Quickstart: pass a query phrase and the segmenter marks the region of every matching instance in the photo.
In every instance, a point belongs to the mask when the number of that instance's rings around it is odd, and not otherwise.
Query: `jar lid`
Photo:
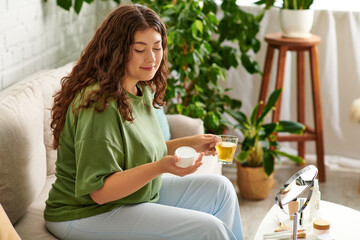
[[[313,224],[313,228],[320,230],[326,230],[330,228],[330,222],[326,220],[320,219],[316,219],[318,220],[314,220]]]

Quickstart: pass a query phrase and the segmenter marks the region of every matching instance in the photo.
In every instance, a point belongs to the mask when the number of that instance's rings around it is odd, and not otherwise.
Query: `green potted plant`
[[[265,9],[268,9],[273,6],[280,7],[280,23],[282,31],[282,35],[286,37],[295,38],[307,38],[311,36],[310,30],[311,30],[313,23],[314,15],[314,11],[310,8],[313,3],[313,0],[283,0],[279,1],[271,0],[261,0],[254,3],[260,5],[265,4]]]
[[[305,128],[303,124],[292,121],[280,121],[273,123],[264,123],[265,117],[274,110],[274,107],[281,93],[282,89],[276,89],[270,96],[261,113],[259,111],[260,105],[265,104],[262,102],[258,103],[253,110],[250,117],[246,116],[243,112],[231,110],[227,110],[228,114],[237,121],[235,128],[239,129],[243,135],[243,140],[238,142],[241,146],[240,153],[236,156],[238,175],[237,181],[240,192],[243,197],[249,199],[264,199],[272,188],[274,183],[273,176],[275,159],[280,160],[280,156],[285,157],[296,163],[301,164],[305,162],[303,158],[286,153],[280,150],[280,146],[277,140],[277,133],[281,133],[302,134]]]
[[[253,60],[253,56],[260,48],[260,42],[256,37],[265,10],[256,16],[242,11],[235,1],[224,0],[219,7],[213,0],[198,1],[186,0],[180,1],[160,0],[156,1],[141,1],[158,12],[166,24],[168,31],[168,37],[170,72],[166,93],[167,113],[172,114],[180,113],[191,117],[203,119],[205,131],[209,133],[221,134],[229,127],[223,113],[228,109],[240,109],[241,105],[240,101],[229,97],[227,93],[230,89],[222,89],[220,81],[226,81],[226,71],[232,67],[237,68],[240,64],[250,73],[260,73],[261,71],[256,61]],[[223,14],[217,14],[220,6]]]

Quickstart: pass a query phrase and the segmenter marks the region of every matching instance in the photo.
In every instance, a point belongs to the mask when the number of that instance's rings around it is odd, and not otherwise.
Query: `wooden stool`
[[[317,166],[319,171],[319,182],[325,182],[326,178],[324,160],[324,152],[323,135],[321,103],[320,78],[319,74],[318,55],[317,45],[321,42],[321,38],[315,35],[305,39],[283,38],[280,33],[271,33],[265,35],[265,39],[268,44],[264,69],[264,74],[260,92],[259,100],[265,102],[269,86],[273,57],[275,49],[279,49],[279,54],[277,70],[276,85],[276,90],[283,87],[284,74],[287,51],[296,51],[297,55],[297,121],[305,125],[306,129],[303,135],[299,136],[298,135],[278,136],[278,141],[293,141],[298,142],[298,155],[304,158],[305,154],[305,141],[316,141]],[[305,51],[309,51],[310,57],[312,92],[315,129],[312,129],[305,124]],[[275,106],[277,110],[273,112],[272,121],[275,122],[279,121],[281,106],[281,95]]]

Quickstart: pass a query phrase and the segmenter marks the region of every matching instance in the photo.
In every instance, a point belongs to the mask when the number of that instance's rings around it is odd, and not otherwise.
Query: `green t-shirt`
[[[45,219],[49,221],[65,221],[83,218],[106,212],[125,204],[134,204],[144,202],[154,202],[158,200],[162,179],[158,177],[134,193],[124,198],[101,205],[94,202],[88,194],[102,187],[107,176],[119,171],[123,171],[147,163],[157,161],[167,154],[167,148],[152,105],[152,95],[149,88],[145,87],[142,98],[128,93],[130,100],[134,119],[133,123],[126,121],[119,112],[115,100],[111,101],[105,111],[99,113],[93,108],[82,109],[76,117],[71,110],[74,104],[79,98],[72,103],[67,111],[65,125],[60,135],[56,167],[56,180],[49,193],[44,214]],[[86,92],[94,87],[89,87]]]

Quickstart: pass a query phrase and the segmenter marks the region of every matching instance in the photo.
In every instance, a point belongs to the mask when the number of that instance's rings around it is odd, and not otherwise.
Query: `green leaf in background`
[[[181,114],[182,113],[184,108],[182,104],[176,104],[176,110]]]
[[[302,134],[305,129],[305,126],[302,124],[297,122],[289,121],[279,121],[277,125],[276,130],[278,132],[286,132],[294,134]]]
[[[236,160],[242,162],[248,159],[250,152],[251,151],[241,151],[240,154],[237,155]]]
[[[195,23],[195,21],[191,26],[192,33],[192,37],[197,40],[200,41],[201,41],[201,38],[198,37],[198,29]]]
[[[84,0],[75,0],[74,9],[77,14],[79,14],[80,11]]]
[[[263,154],[263,165],[265,172],[267,176],[270,176],[271,174],[274,170],[274,156],[268,151],[264,151]]]
[[[207,15],[207,17],[209,21],[210,22],[216,24],[214,25],[218,25],[219,24],[219,20],[217,18],[214,14],[215,13],[209,12]]]
[[[268,123],[270,124],[265,124],[262,126],[264,130],[264,133],[263,138],[267,138],[272,134],[274,133],[276,129],[278,124],[276,123]]]
[[[234,109],[227,109],[226,112],[227,113],[233,118],[237,121],[240,128],[241,129],[247,129],[249,127],[250,123],[246,115],[242,112],[233,110]]]
[[[254,124],[255,126],[256,122],[257,117],[260,104],[261,103],[258,103],[253,110],[251,116],[250,121],[253,126]]]
[[[264,119],[274,107],[276,103],[279,98],[282,91],[282,89],[275,89],[277,90],[273,91],[266,103],[266,104],[260,116],[257,121],[257,125],[259,126],[263,121]]]
[[[66,10],[70,10],[70,9],[72,5],[72,0],[57,0],[56,2],[58,6]]]
[[[255,3],[255,4],[260,5],[265,4],[265,6],[266,4],[265,9],[269,9],[270,7],[274,5],[275,1],[276,0],[260,0],[256,2]]]
[[[198,31],[202,34],[203,32],[203,24],[200,20],[196,20],[194,23]]]
[[[305,160],[303,158],[296,156],[280,151],[275,151],[277,154],[285,157],[288,158],[294,162],[300,164],[304,164],[305,162]]]
[[[309,9],[312,4],[313,4],[313,0],[304,0],[302,6],[301,10],[302,9]]]

